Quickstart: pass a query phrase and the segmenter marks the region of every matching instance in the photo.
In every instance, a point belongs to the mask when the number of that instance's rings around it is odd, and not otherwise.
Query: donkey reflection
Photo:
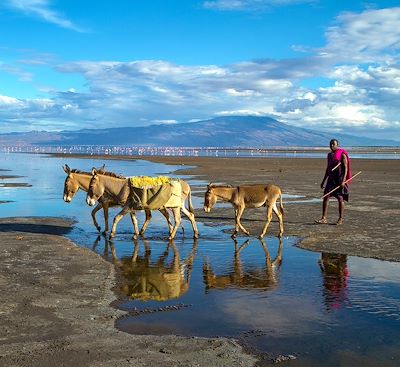
[[[134,239],[134,251],[132,257],[117,260],[113,246],[111,241],[107,241],[110,245],[113,256],[114,262],[120,270],[122,276],[121,281],[120,291],[129,297],[136,300],[147,301],[151,300],[160,301],[165,301],[171,299],[178,298],[188,291],[193,264],[194,259],[197,248],[197,239],[194,239],[193,247],[186,259],[182,260],[179,252],[173,240],[170,240],[164,252],[158,258],[156,262],[151,262],[151,250],[148,241],[143,238],[144,252],[143,256],[139,254],[139,243],[137,239]],[[171,248],[173,253],[172,260],[168,261],[168,256]]]
[[[277,270],[280,266],[282,262],[282,239],[279,239],[279,245],[277,255],[272,261],[266,243],[261,239],[259,240],[263,248],[265,256],[265,269],[254,268],[248,271],[244,271],[239,254],[250,244],[249,240],[245,241],[239,248],[238,243],[234,238],[235,245],[234,250],[233,270],[226,274],[220,275],[215,275],[210,264],[205,262],[203,266],[203,277],[207,292],[211,289],[224,289],[229,287],[261,289],[273,289],[277,287],[278,283]]]

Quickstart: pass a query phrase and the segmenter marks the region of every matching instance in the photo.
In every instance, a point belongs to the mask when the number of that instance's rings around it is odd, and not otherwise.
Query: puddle
[[[198,223],[201,237],[194,242],[189,221],[183,220],[184,235],[181,228],[174,242],[166,241],[167,231],[164,218],[156,211],[146,233],[147,239],[131,240],[131,224],[128,218],[121,220],[115,240],[111,242],[98,236],[90,218],[90,209],[84,201],[85,195],[80,191],[69,205],[63,202],[62,194],[65,175],[61,167],[66,163],[72,168],[90,170],[93,165],[100,166],[103,161],[51,158],[33,155],[3,154],[1,158],[0,169],[11,169],[10,174],[25,176],[24,181],[32,187],[9,187],[0,189],[0,201],[14,201],[0,205],[0,216],[54,216],[74,218],[78,223],[68,235],[73,241],[98,253],[119,268],[120,277],[117,288],[121,298],[117,306],[128,311],[127,316],[117,320],[116,327],[124,331],[142,334],[176,334],[192,336],[227,336],[237,338],[246,346],[262,354],[267,365],[280,356],[296,356],[295,360],[284,362],[294,366],[397,366],[400,359],[400,264],[337,254],[318,253],[302,250],[295,246],[296,238],[286,237],[281,242],[275,237],[268,237],[262,242],[255,238],[238,237],[235,243],[226,232],[231,226],[206,226]],[[144,175],[167,174],[181,166],[167,166],[140,161],[105,161],[106,169],[127,175]],[[202,206],[202,198],[194,198],[195,207]],[[138,213],[139,223],[143,223],[144,213]],[[111,218],[119,209],[110,210]],[[101,214],[97,219],[103,226]]]

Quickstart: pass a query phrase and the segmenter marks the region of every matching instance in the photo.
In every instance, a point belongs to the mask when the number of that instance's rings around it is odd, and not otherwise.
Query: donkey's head
[[[210,184],[207,186],[207,190],[205,194],[204,206],[203,207],[205,212],[210,212],[212,208],[215,204],[217,201],[217,197],[213,192],[213,186],[214,185]]]
[[[89,206],[93,206],[100,197],[103,196],[105,190],[104,186],[101,182],[99,172],[96,168],[92,168],[92,176],[86,198],[86,201]]]
[[[67,176],[64,183],[64,187],[63,200],[66,202],[71,202],[76,193],[79,189],[80,188],[79,184],[74,175],[74,174],[70,168],[66,163],[63,167],[63,169],[67,175]]]
[[[86,185],[82,179],[79,179],[79,175],[89,175],[89,173],[83,172],[75,169],[71,169],[66,163],[63,167],[63,169],[67,175],[64,184],[64,189],[63,198],[65,202],[71,202],[73,198],[81,187],[86,192]],[[105,165],[98,169],[98,173],[103,174],[105,171]]]

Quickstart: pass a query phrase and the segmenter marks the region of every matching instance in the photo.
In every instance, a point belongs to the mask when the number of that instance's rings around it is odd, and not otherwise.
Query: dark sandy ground
[[[114,329],[114,319],[123,314],[109,305],[116,298],[112,290],[115,280],[114,267],[95,253],[77,246],[64,237],[72,224],[56,218],[2,218],[0,222],[0,241],[3,259],[0,263],[0,282],[2,293],[0,308],[1,321],[0,344],[0,366],[237,366],[252,366],[257,358],[245,353],[235,341],[226,339],[187,338],[172,336],[141,336],[129,335]],[[285,236],[298,236],[302,239],[298,246],[311,250],[340,253],[396,261],[400,261],[400,161],[369,160],[353,159],[353,172],[363,171],[351,185],[350,202],[347,207],[344,226],[312,224],[321,214],[321,203],[296,203],[285,201]],[[304,195],[306,200],[321,197],[319,186],[325,167],[325,159],[292,159],[156,157],[145,158],[152,161],[183,166],[179,173],[193,175],[202,180],[236,185],[245,183],[270,182],[279,185],[285,194]],[[221,209],[206,214],[197,207],[197,219],[211,225],[216,223],[233,224],[233,209]],[[245,212],[243,223],[255,236],[260,232],[265,216],[265,209],[253,209]],[[337,218],[337,202],[331,201],[329,223],[335,223]],[[278,226],[276,220],[270,225],[269,234],[277,234]],[[205,186],[192,188],[197,192],[204,192]]]

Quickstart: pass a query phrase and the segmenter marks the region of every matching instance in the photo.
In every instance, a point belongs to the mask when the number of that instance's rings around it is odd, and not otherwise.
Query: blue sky
[[[400,7],[398,1],[282,0],[113,0],[3,0],[0,5],[0,124],[1,132],[40,130],[71,130],[95,127],[139,126],[163,122],[178,123],[224,115],[266,115],[296,126],[400,140]]]

